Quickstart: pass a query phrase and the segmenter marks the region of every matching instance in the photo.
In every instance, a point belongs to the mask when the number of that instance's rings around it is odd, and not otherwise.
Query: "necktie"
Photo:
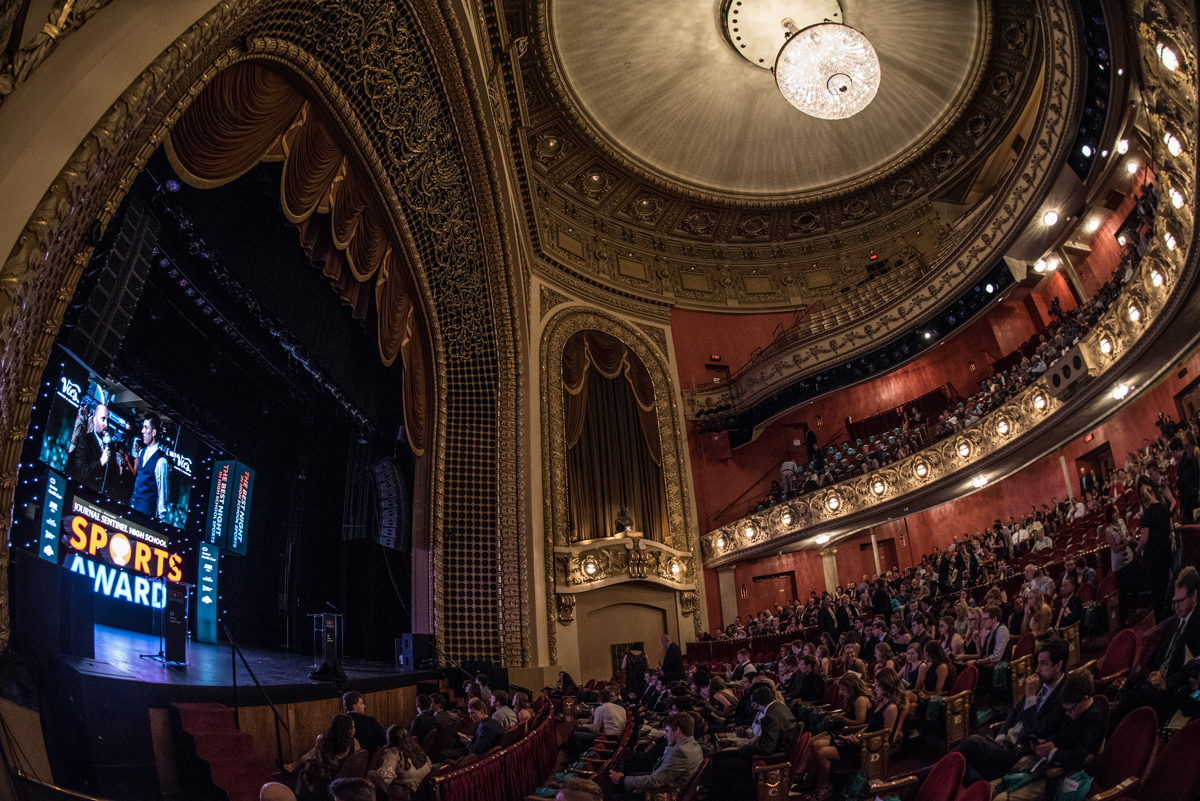
[[[1161,675],[1165,679],[1170,669],[1170,665],[1173,658],[1179,642],[1181,640],[1184,627],[1184,620],[1179,620],[1159,670]]]

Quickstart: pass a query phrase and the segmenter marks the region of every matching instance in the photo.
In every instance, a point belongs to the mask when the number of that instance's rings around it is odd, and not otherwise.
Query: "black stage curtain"
[[[624,377],[606,378],[594,373],[587,379],[586,410],[578,424],[578,438],[568,451],[568,485],[573,541],[613,536],[615,522],[622,506],[629,506],[635,530],[641,531],[646,538],[661,542],[665,540],[666,518],[661,468],[652,456],[642,431],[643,413],[630,383]]]

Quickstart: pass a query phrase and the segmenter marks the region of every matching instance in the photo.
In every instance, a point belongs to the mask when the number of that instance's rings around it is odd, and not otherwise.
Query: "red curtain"
[[[423,321],[412,301],[411,270],[403,248],[390,231],[384,204],[352,152],[343,144],[324,112],[284,73],[268,62],[246,61],[220,72],[189,106],[171,132],[164,147],[175,171],[188,183],[199,188],[213,188],[237,179],[261,161],[284,161],[279,197],[285,216],[298,226],[302,247],[358,319],[366,319],[372,298],[377,310],[377,338],[381,361],[390,366],[399,355],[404,366],[404,413],[410,446],[417,455],[423,455],[428,440],[433,378]]]

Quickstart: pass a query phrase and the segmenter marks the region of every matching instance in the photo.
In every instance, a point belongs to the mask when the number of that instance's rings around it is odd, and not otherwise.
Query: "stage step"
[[[236,728],[233,709],[219,704],[180,704],[172,704],[177,713],[181,732],[181,761],[192,762],[192,773],[196,779],[207,778],[215,790],[223,791],[230,801],[255,801],[262,785],[271,780],[271,768],[254,750],[252,737]]]

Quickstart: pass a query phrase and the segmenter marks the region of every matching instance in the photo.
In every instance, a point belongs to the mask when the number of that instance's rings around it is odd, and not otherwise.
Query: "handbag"
[[[935,695],[929,699],[925,709],[925,721],[929,723],[937,723],[942,721],[944,717],[945,696],[941,695]]]
[[[992,690],[1001,694],[1011,692],[1011,671],[1008,661],[1000,661],[993,666],[992,671]]]
[[[869,783],[865,773],[861,769],[856,772],[844,786],[841,797],[843,801],[857,801],[865,795],[869,789]]]
[[[1085,801],[1090,791],[1094,778],[1085,771],[1081,770],[1063,779],[1054,797],[1054,801]]]

